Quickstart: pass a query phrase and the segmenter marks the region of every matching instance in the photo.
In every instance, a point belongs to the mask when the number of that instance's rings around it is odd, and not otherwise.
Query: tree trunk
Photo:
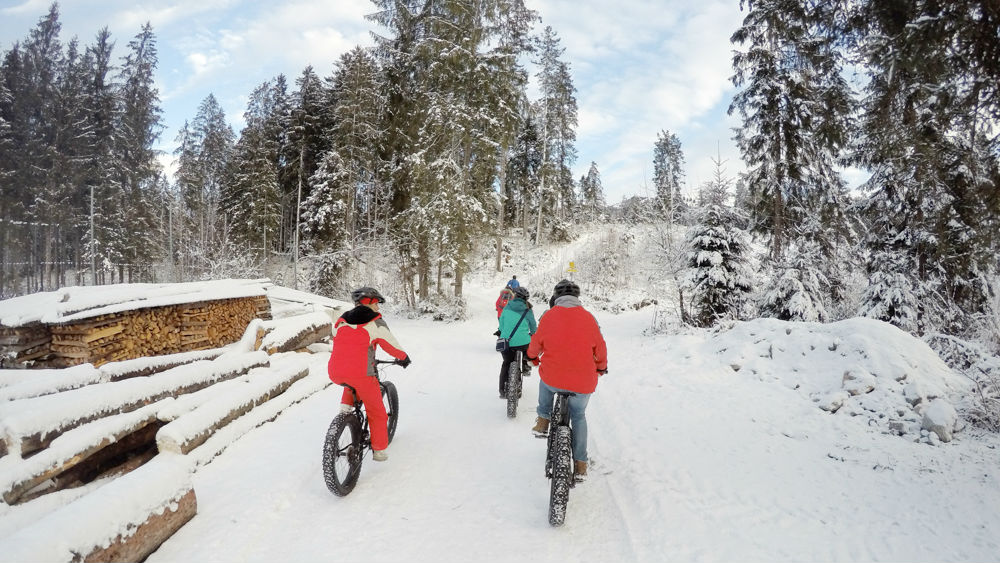
[[[454,295],[461,298],[463,289],[463,279],[464,275],[463,268],[461,264],[457,264],[455,270],[455,284]]]
[[[499,272],[503,271],[501,262],[503,246],[504,223],[506,192],[507,155],[508,147],[505,141],[502,146],[500,157],[500,175],[499,179],[500,185],[500,190],[498,206],[496,246],[495,271]]]
[[[426,300],[429,296],[430,262],[429,257],[429,244],[426,235],[420,234],[418,241],[418,259],[419,296],[421,300]]]

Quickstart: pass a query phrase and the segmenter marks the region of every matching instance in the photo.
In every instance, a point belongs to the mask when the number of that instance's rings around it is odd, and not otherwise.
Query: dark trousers
[[[515,360],[517,351],[519,351],[526,355],[528,344],[509,348],[508,350],[502,353],[503,361],[499,378],[499,390],[500,394],[506,394],[506,389],[510,364]]]

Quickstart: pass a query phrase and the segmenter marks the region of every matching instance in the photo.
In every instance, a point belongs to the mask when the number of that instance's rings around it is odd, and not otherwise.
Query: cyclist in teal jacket
[[[530,293],[525,287],[514,288],[514,298],[510,300],[504,308],[499,319],[499,330],[500,336],[509,340],[509,347],[503,354],[503,361],[499,378],[499,395],[501,399],[506,399],[507,376],[510,365],[514,360],[518,351],[525,352],[537,327],[536,321],[529,301]]]

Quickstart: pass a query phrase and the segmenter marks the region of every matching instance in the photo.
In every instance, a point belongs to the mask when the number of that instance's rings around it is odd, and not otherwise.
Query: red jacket
[[[510,288],[506,288],[502,290],[496,302],[496,307],[498,319],[506,305],[513,296],[513,292]]]
[[[332,381],[339,384],[368,375],[374,375],[374,365],[375,347],[379,346],[394,358],[402,360],[407,357],[379,313],[366,306],[358,306],[342,315],[336,322],[333,329],[333,347],[328,366],[328,373]]]
[[[598,371],[607,369],[607,348],[599,327],[593,315],[584,309],[576,297],[560,297],[558,304],[547,311],[540,318],[537,331],[532,337],[526,356],[540,361],[539,373],[542,380],[551,387],[579,393],[592,393],[597,387]]]

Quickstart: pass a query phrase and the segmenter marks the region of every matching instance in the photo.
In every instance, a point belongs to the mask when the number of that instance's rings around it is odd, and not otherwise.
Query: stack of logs
[[[102,315],[75,322],[47,325],[36,324],[17,328],[0,327],[0,347],[9,365],[59,368],[88,363],[98,366],[110,362],[220,347],[240,339],[252,318],[271,319],[270,306],[266,295],[252,297],[206,301],[126,311]]]
[[[16,365],[23,366],[50,355],[51,335],[47,327],[37,324],[20,327],[8,327],[0,325],[0,352],[3,356],[3,365]]]

